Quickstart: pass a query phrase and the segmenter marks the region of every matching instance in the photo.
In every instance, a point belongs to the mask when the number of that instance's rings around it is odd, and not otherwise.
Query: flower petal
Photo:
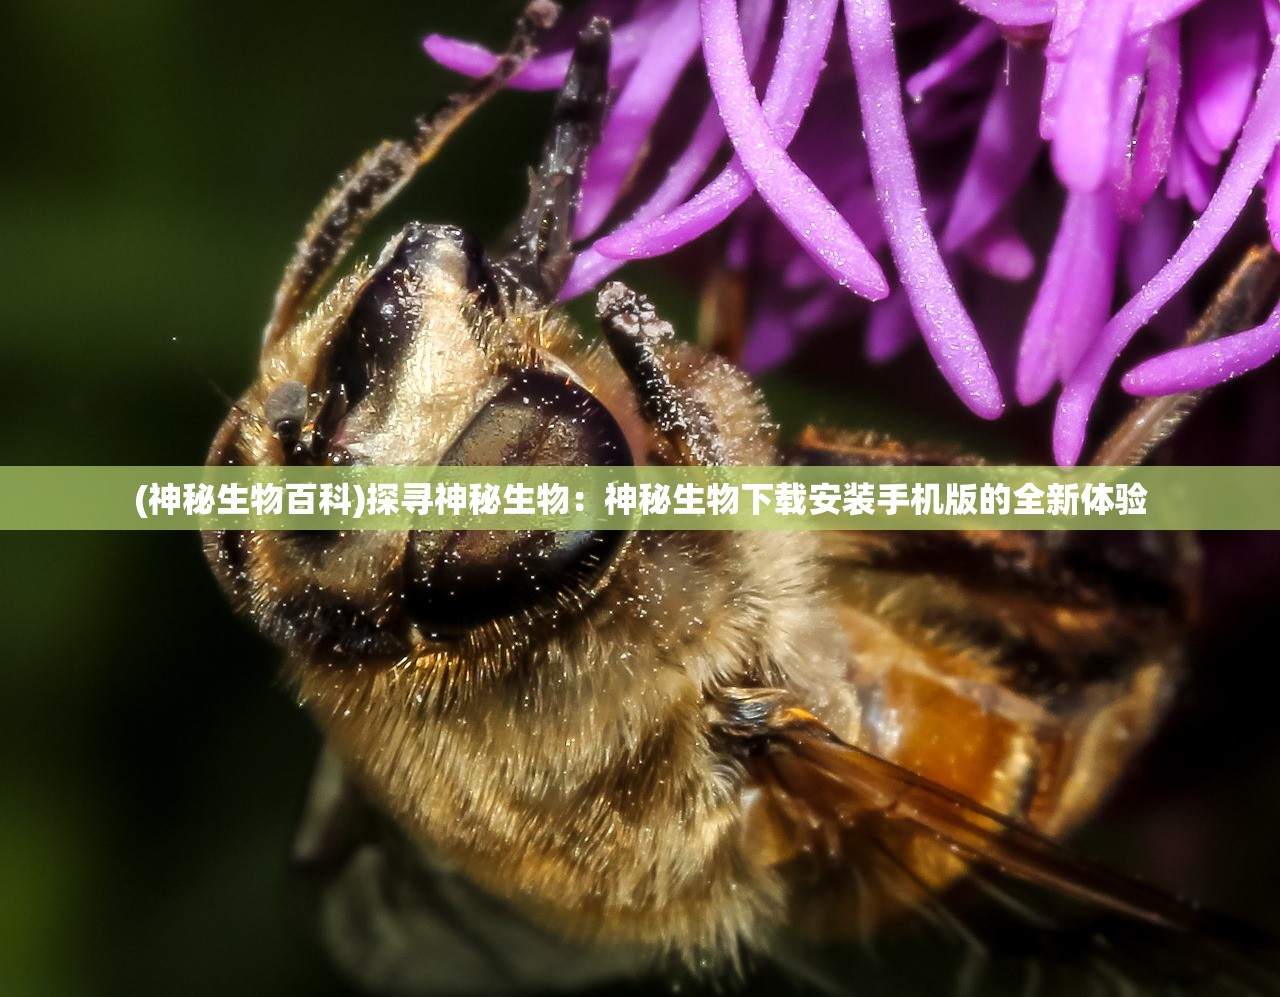
[[[1006,216],[1001,215],[985,228],[976,234],[966,245],[966,255],[979,267],[992,275],[1014,282],[1024,280],[1033,272],[1036,262],[1034,254]]]
[[[615,22],[610,65],[610,79],[615,85],[625,77],[651,39],[654,28],[665,14],[665,8],[656,4],[641,7],[633,18],[622,23]],[[423,44],[426,54],[443,67],[473,77],[482,76],[492,71],[498,60],[498,55],[479,45],[431,33],[425,38]],[[572,53],[571,47],[558,52],[543,54],[529,61],[506,86],[515,89],[538,90],[558,89],[563,83]]]
[[[1054,454],[1059,464],[1072,465],[1080,458],[1089,415],[1110,367],[1135,333],[1185,284],[1219,244],[1245,206],[1280,141],[1280,48],[1273,51],[1254,103],[1222,181],[1190,233],[1169,262],[1110,320],[1099,339],[1093,344],[1065,386],[1059,402],[1054,427]]]
[[[1051,24],[1049,38],[1044,51],[1047,62],[1045,80],[1041,104],[1040,133],[1043,140],[1052,141],[1056,131],[1062,84],[1084,10],[1085,0],[1059,0],[1056,13]]]
[[[742,368],[753,372],[767,370],[791,359],[804,341],[805,334],[821,325],[829,325],[859,305],[859,300],[827,283],[820,291],[807,297],[778,292],[772,288],[766,289],[756,300],[750,335],[742,352]]]
[[[1139,43],[1129,38],[1121,47],[1117,65],[1117,85],[1113,101],[1112,120],[1111,155],[1106,174],[1118,192],[1126,181],[1131,168],[1131,157],[1138,109],[1145,83],[1148,40],[1144,39]]]
[[[888,285],[878,264],[852,229],[806,175],[788,157],[772,133],[751,85],[745,62],[735,0],[699,0],[703,21],[703,49],[711,87],[738,157],[762,197],[789,230],[838,283],[875,300],[888,294]]]
[[[826,191],[839,212],[857,232],[863,233],[864,241],[870,251],[877,253],[887,245],[883,225],[865,161],[859,160],[853,164],[850,171],[856,182],[847,185],[838,193],[828,187]],[[807,254],[792,253],[781,272],[781,283],[790,289],[811,289],[827,281],[826,275],[815,261]]]
[[[998,30],[990,21],[981,21],[971,29],[952,47],[927,66],[907,79],[905,86],[906,91],[913,101],[920,101],[931,88],[950,76],[984,52],[1000,38]]]
[[[735,215],[733,224],[729,226],[724,248],[724,264],[732,270],[744,272],[750,268],[757,255],[758,248],[772,243],[764,233],[771,228],[777,228],[781,225],[762,203],[757,201],[751,203]]]
[[[743,348],[742,363],[745,369],[756,371],[764,370],[781,365],[793,355],[797,346],[796,329],[792,321],[790,313],[770,297],[763,297],[758,301],[753,318],[751,335]]]
[[[1177,23],[1163,24],[1152,32],[1148,53],[1147,79],[1136,131],[1131,171],[1122,193],[1127,215],[1136,216],[1140,206],[1148,201],[1167,172],[1177,116],[1181,76],[1180,27]]]
[[[1045,24],[1053,19],[1055,12],[1054,4],[1048,0],[960,0],[963,5],[974,12],[999,24],[1009,26],[1023,26]]]
[[[494,68],[498,61],[498,56],[481,45],[432,33],[424,39],[423,46],[427,55],[444,68],[472,77],[483,76]],[[506,84],[512,89],[549,89],[557,85],[554,81],[554,74],[558,71],[560,81],[563,81],[568,63],[567,53],[560,53],[554,56],[543,56],[531,60]]]
[[[1058,116],[1052,155],[1055,169],[1065,185],[1075,191],[1090,192],[1099,188],[1105,178],[1110,157],[1112,108],[1117,69],[1129,13],[1129,0],[1091,0],[1087,3],[1062,79]]]
[[[1128,29],[1131,34],[1137,34],[1170,21],[1184,13],[1201,0],[1135,0]]]
[[[1155,357],[1136,366],[1123,377],[1122,385],[1126,391],[1136,395],[1163,395],[1204,389],[1251,371],[1274,358],[1280,351],[1280,306],[1264,323],[1252,329],[1219,339],[1187,346]]]
[[[1215,169],[1193,151],[1189,142],[1185,142],[1175,148],[1175,155],[1181,156],[1181,167],[1180,174],[1184,196],[1188,204],[1197,212],[1202,212],[1206,207],[1212,195]]]
[[[1266,219],[1271,240],[1273,245],[1280,246],[1280,150],[1273,156],[1266,175],[1265,184],[1265,197]]]
[[[854,317],[866,308],[866,303],[826,281],[819,289],[809,294],[788,293],[773,286],[762,287],[755,296],[755,306],[750,333],[745,344],[741,361],[744,370],[755,373],[775,367],[791,359],[812,331],[846,321],[852,326]]]
[[[994,89],[988,103],[968,165],[956,191],[953,206],[941,238],[942,246],[954,251],[989,223],[1004,208],[1030,172],[1040,148],[1036,125],[1036,111],[1043,80],[1042,61],[1033,53],[1010,47],[1008,51],[1008,69]]]
[[[1108,191],[1091,194],[1070,193],[1037,296],[1032,306],[1021,341],[1015,382],[1017,396],[1024,405],[1034,404],[1045,396],[1055,380],[1070,371],[1087,345],[1098,335],[1107,317],[1112,298],[1120,226]]]
[[[1189,219],[1189,212],[1184,202],[1161,196],[1153,198],[1145,205],[1140,222],[1128,227],[1122,238],[1122,273],[1127,294],[1136,292],[1171,258],[1185,235]],[[1151,320],[1149,325],[1161,335],[1179,342],[1192,323],[1193,316],[1187,292],[1183,288]]]
[[[872,363],[885,363],[899,355],[909,344],[917,332],[917,327],[905,294],[900,287],[894,289],[888,298],[871,306],[867,319],[865,348],[867,357]]]
[[[1185,24],[1188,40],[1188,64],[1187,71],[1189,102],[1201,131],[1219,154],[1234,141],[1242,125],[1256,89],[1258,76],[1263,60],[1262,41],[1265,26],[1257,6],[1233,1],[1202,3],[1188,15]]]
[[[942,373],[958,395],[973,411],[986,418],[995,418],[1004,409],[1001,392],[987,354],[947,272],[925,216],[914,160],[907,140],[890,14],[886,0],[846,0],[844,7],[871,170],[882,209],[891,252],[924,337]]]
[[[930,144],[940,144],[953,141],[968,144],[984,117],[985,107],[982,101],[957,101],[936,98],[905,106],[904,111],[908,134]]]
[[[1194,107],[1184,107],[1184,112],[1179,118],[1180,132],[1185,143],[1201,162],[1216,164],[1221,156],[1221,151],[1205,132]]]
[[[1263,0],[1262,4],[1263,12],[1266,23],[1268,36],[1273,38],[1280,33],[1280,0]]]

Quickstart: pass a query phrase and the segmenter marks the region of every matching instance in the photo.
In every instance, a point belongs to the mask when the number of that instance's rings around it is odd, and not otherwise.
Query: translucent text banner
[[[488,467],[228,468],[152,466],[11,466],[0,468],[0,528],[40,530],[223,529],[304,530],[359,529],[659,529],[713,530],[878,529],[1137,529],[1280,530],[1280,467],[1179,467],[1062,469],[1046,467],[746,467],[714,468]]]

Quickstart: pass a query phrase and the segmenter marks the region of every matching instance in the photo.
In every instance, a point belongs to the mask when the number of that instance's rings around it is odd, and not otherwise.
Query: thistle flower
[[[1045,202],[1034,167],[1046,148],[1063,209],[1020,338],[1013,386],[1019,403],[1035,404],[1060,385],[1053,439],[1056,460],[1072,465],[1081,453],[1090,411],[1120,353],[1141,328],[1182,325],[1185,287],[1249,205],[1254,189],[1264,187],[1270,237],[1280,240],[1280,71],[1275,38],[1280,29],[1280,0],[911,0],[892,10],[886,0],[592,0],[564,25],[562,37],[516,79],[515,86],[551,89],[563,78],[574,19],[601,13],[615,24],[615,103],[589,167],[576,235],[585,242],[564,293],[586,292],[626,260],[665,254],[721,226],[727,264],[752,274],[752,322],[744,360],[756,369],[783,361],[810,329],[861,319],[870,359],[887,359],[920,333],[951,389],[978,415],[993,419],[1005,405],[992,362],[959,291],[981,273],[1014,282],[1028,279],[1040,264],[1018,225],[1017,205],[1030,191]],[[1120,381],[1133,394],[1159,394],[1206,387],[1259,366],[1280,351],[1280,309],[1257,329],[1154,356]],[[489,69],[494,56],[465,42],[430,36],[425,49],[440,64],[473,75]],[[933,58],[903,82],[898,68],[928,44]],[[1131,296],[1113,314],[1117,283]]]

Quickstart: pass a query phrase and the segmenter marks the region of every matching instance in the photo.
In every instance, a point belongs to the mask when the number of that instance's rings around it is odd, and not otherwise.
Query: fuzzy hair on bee
[[[218,532],[203,535],[207,559],[235,606],[284,651],[284,674],[327,742],[294,851],[319,936],[341,970],[373,992],[510,993],[569,989],[673,964],[706,976],[733,975],[747,958],[777,959],[831,993],[854,990],[854,970],[802,954],[891,932],[912,919],[934,925],[971,957],[1010,946],[1041,975],[1102,969],[1143,985],[1172,939],[1186,958],[1185,979],[1227,992],[1274,992],[1258,935],[1092,865],[1053,842],[1087,818],[1158,723],[1172,697],[1194,600],[1195,546],[1174,534],[432,531]],[[596,18],[582,27],[513,245],[494,260],[471,234],[449,225],[407,224],[373,260],[329,281],[363,226],[524,63],[558,12],[542,0],[529,6],[495,69],[419,125],[412,140],[384,143],[361,159],[320,206],[287,268],[265,336],[257,377],[221,426],[207,460],[225,465],[710,465],[967,463],[973,459],[857,433],[813,429],[782,443],[758,388],[729,360],[679,340],[644,297],[615,282],[598,294],[599,337],[586,336],[555,303],[573,257],[570,233],[585,163],[608,107],[609,22]],[[1215,307],[1250,299],[1274,261],[1250,258]],[[1119,454],[1134,460],[1177,413],[1147,410]],[[1005,922],[984,932],[964,891],[992,894]]]

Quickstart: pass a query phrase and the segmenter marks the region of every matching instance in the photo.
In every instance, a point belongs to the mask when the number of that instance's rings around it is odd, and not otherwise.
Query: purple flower
[[[967,290],[1026,280],[1040,267],[1020,224],[1022,203],[1063,204],[1033,302],[1021,325],[1013,383],[1018,402],[1032,405],[1060,387],[1052,445],[1060,464],[1079,459],[1091,409],[1121,351],[1143,326],[1176,334],[1187,321],[1186,286],[1263,187],[1272,241],[1280,242],[1280,131],[1279,0],[911,0],[892,10],[886,0],[594,0],[573,14],[514,85],[537,89],[555,88],[563,76],[574,25],[590,14],[608,15],[615,25],[615,104],[589,168],[576,235],[586,242],[564,293],[583,294],[627,260],[665,254],[720,226],[726,263],[750,275],[752,318],[744,361],[756,369],[784,361],[809,331],[841,322],[860,322],[871,360],[888,359],[920,333],[947,383],[976,414],[992,419],[1005,405],[992,362],[961,295],[984,319],[993,309]],[[1203,388],[1251,370],[1280,352],[1280,310],[1257,329],[1154,356],[1124,375],[1122,386],[1135,395]],[[473,75],[489,68],[494,56],[468,43],[430,36],[425,49],[442,65]],[[1035,167],[1046,147],[1052,175]],[[899,63],[920,66],[903,83]],[[1113,312],[1118,287],[1127,301]]]

